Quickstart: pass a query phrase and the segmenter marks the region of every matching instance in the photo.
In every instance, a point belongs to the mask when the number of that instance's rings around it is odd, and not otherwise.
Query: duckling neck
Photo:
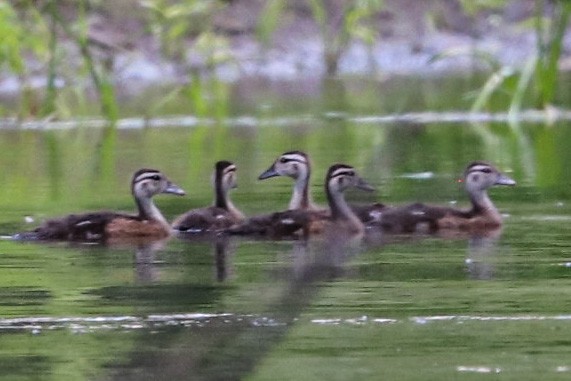
[[[233,204],[228,195],[228,191],[217,187],[216,192],[216,196],[214,205],[219,208],[227,210],[235,219],[244,221],[245,217],[241,211]]]
[[[333,221],[341,221],[346,224],[347,224],[350,229],[355,232],[364,232],[364,226],[362,223],[353,212],[347,203],[342,193],[332,193],[327,190],[327,196],[330,208]]]
[[[139,212],[139,216],[142,220],[146,220],[153,221],[160,223],[166,230],[170,230],[170,226],[160,211],[155,205],[151,198],[136,198],[136,201]]]
[[[309,173],[305,176],[299,176],[296,180],[293,190],[292,197],[289,204],[289,210],[309,209],[313,209],[313,205],[309,191]]]
[[[499,212],[496,208],[489,197],[485,190],[478,192],[474,192],[470,194],[470,197],[472,205],[472,209],[470,214],[474,216],[477,215],[484,215],[488,217],[496,222],[501,222],[501,216]]]

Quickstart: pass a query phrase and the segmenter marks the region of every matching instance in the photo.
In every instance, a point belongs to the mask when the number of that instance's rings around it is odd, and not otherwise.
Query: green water
[[[570,220],[571,125],[566,122],[509,125],[501,123],[381,123],[360,117],[412,110],[455,110],[463,106],[464,85],[452,88],[445,79],[441,87],[433,79],[407,91],[393,83],[351,83],[341,90],[328,84],[326,96],[272,96],[256,88],[246,100],[239,88],[226,88],[227,104],[219,116],[190,127],[171,126],[136,129],[77,128],[50,130],[0,130],[0,158],[2,165],[0,195],[0,235],[30,229],[47,217],[97,209],[133,210],[128,184],[132,173],[140,167],[157,167],[189,193],[186,198],[158,196],[155,201],[169,219],[190,208],[211,203],[210,175],[215,160],[230,159],[238,165],[239,187],[232,194],[235,203],[248,215],[286,208],[292,180],[280,178],[259,182],[255,179],[282,152],[296,148],[310,153],[314,165],[312,190],[317,203],[325,204],[321,182],[330,163],[350,163],[379,190],[375,195],[349,192],[348,199],[365,202],[377,200],[392,204],[420,201],[466,205],[466,198],[456,179],[468,162],[481,158],[492,162],[519,182],[516,188],[493,189],[490,194],[505,217],[504,230],[484,237],[378,237],[346,244],[317,237],[306,242],[235,239],[217,241],[172,239],[152,246],[116,247],[60,243],[44,244],[0,240],[0,380],[143,380],[148,379],[247,380],[428,380],[500,379],[505,380],[568,379],[571,373],[571,251],[568,226]],[[128,105],[126,115],[142,112],[135,103]],[[255,118],[255,122],[235,122],[239,116]],[[374,112],[382,100],[387,105]]]

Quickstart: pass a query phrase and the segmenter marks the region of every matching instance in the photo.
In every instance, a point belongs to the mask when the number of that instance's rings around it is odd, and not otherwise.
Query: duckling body
[[[343,164],[335,164],[329,168],[325,181],[325,190],[330,210],[313,210],[299,209],[273,213],[268,215],[250,218],[246,223],[231,228],[226,231],[231,234],[253,234],[275,238],[282,238],[288,236],[305,236],[323,232],[333,226],[351,234],[362,233],[364,229],[364,225],[355,214],[345,200],[343,192],[350,187],[355,187],[367,190],[373,190],[373,188],[357,175],[354,168]]]
[[[316,233],[316,224],[328,217],[328,212],[301,210],[289,210],[251,217],[242,223],[225,230],[226,233],[234,235],[251,235],[270,238],[272,239],[295,238],[312,233]]]
[[[301,151],[291,151],[283,154],[275,160],[271,167],[259,176],[260,180],[278,176],[290,177],[295,181],[289,205],[289,210],[305,210],[319,212],[314,214],[312,231],[317,232],[321,229],[319,221],[323,218],[328,216],[329,210],[314,204],[311,195],[310,188],[311,162],[308,155]],[[369,205],[350,205],[350,207],[358,218],[365,224],[369,223],[377,219],[380,213],[386,206],[380,203],[376,203]]]
[[[407,233],[422,230],[433,232],[441,230],[462,230],[467,231],[493,229],[500,227],[502,223],[501,215],[487,194],[487,189],[496,185],[514,186],[517,182],[499,172],[492,164],[481,161],[476,161],[469,164],[465,170],[462,180],[465,184],[465,189],[471,201],[471,208],[466,210],[440,206],[433,206],[419,203],[397,208],[388,208],[377,223],[386,231]]]
[[[300,151],[289,151],[279,156],[270,167],[257,178],[263,180],[279,176],[291,177],[294,181],[292,195],[287,210],[252,217],[226,231],[231,234],[246,235],[255,235],[275,238],[292,237],[308,226],[313,226],[314,231],[319,229],[317,222],[328,215],[328,211],[319,208],[313,203],[309,189],[309,181],[311,173],[311,167],[308,156]]]
[[[131,189],[138,208],[138,215],[107,211],[79,214],[72,214],[62,218],[48,220],[31,232],[22,233],[16,238],[44,240],[93,241],[106,241],[110,239],[133,238],[164,238],[170,235],[170,226],[152,200],[153,196],[160,193],[166,193],[178,195],[185,195],[184,191],[167,179],[165,175],[154,169],[142,169],[134,173],[131,184]]]
[[[330,223],[335,224],[335,229],[339,229],[354,234],[362,234],[366,227],[346,201],[344,197],[344,191],[352,187],[368,191],[375,190],[361,178],[357,174],[354,168],[345,164],[334,164],[329,169],[326,176],[325,185],[325,190],[331,214]]]
[[[232,163],[228,161],[220,161],[215,164],[214,178],[215,200],[213,206],[191,210],[176,218],[172,225],[173,229],[182,232],[188,232],[197,233],[217,231],[221,229],[228,228],[244,220],[245,218],[242,212],[235,207],[229,197],[229,190],[237,187],[236,174],[236,166]]]

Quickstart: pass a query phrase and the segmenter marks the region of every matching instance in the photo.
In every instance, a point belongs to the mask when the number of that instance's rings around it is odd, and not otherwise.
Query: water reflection
[[[495,276],[495,270],[496,256],[498,252],[498,243],[503,229],[499,228],[472,234],[468,240],[468,246],[466,262],[467,270],[469,279],[484,280],[492,280]]]
[[[215,266],[215,277],[217,281],[221,282],[225,281],[233,274],[233,270],[231,260],[235,252],[235,247],[233,242],[226,235],[221,237],[216,237],[213,243]]]
[[[168,240],[158,240],[136,245],[134,259],[136,278],[137,282],[143,284],[153,283],[159,280],[160,276],[159,270],[157,264],[156,256],[157,252],[165,248],[166,242]]]
[[[229,279],[233,274],[232,262],[231,262],[236,250],[237,241],[232,240],[229,236],[206,233],[178,233],[177,238],[183,241],[187,251],[193,251],[198,244],[202,247],[210,247],[211,249],[213,261],[214,279],[219,282],[223,282]]]
[[[300,316],[320,316],[319,286],[348,275],[347,269],[363,269],[339,285],[328,283],[327,314],[340,317],[369,315],[369,322],[395,317],[399,324],[349,332],[341,337],[339,328],[314,331],[300,344],[296,335],[288,335],[288,348],[302,348],[309,354],[303,361],[335,354],[327,368],[355,360],[370,370],[383,358],[417,366],[410,371],[426,375],[420,359],[427,353],[435,353],[434,363],[471,364],[453,357],[466,353],[497,357],[498,342],[510,343],[503,354],[522,349],[512,363],[528,370],[529,343],[552,356],[561,349],[561,359],[569,358],[560,334],[568,331],[568,323],[550,322],[537,338],[533,336],[539,325],[535,320],[528,330],[510,325],[480,327],[452,322],[441,329],[402,329],[411,316],[483,316],[483,321],[520,319],[527,314],[540,321],[570,309],[564,296],[569,287],[569,239],[565,224],[537,217],[567,218],[569,207],[551,208],[553,200],[565,202],[570,198],[571,129],[569,122],[558,122],[554,129],[543,125],[541,112],[523,113],[521,128],[507,127],[505,114],[415,112],[392,93],[381,93],[381,86],[346,87],[332,82],[325,85],[321,106],[303,99],[302,110],[274,104],[269,96],[260,97],[249,111],[239,107],[227,112],[238,117],[193,117],[121,120],[115,133],[96,121],[65,122],[23,124],[23,130],[1,131],[4,186],[0,190],[3,205],[2,230],[6,235],[20,230],[23,215],[37,219],[78,209],[131,209],[132,197],[123,188],[133,169],[142,165],[167,169],[172,178],[185,179],[193,203],[200,206],[211,199],[211,187],[198,180],[210,173],[212,162],[220,156],[234,158],[245,175],[235,198],[252,215],[284,204],[289,196],[289,183],[259,186],[254,178],[276,154],[292,149],[306,149],[316,159],[315,178],[321,179],[327,163],[341,160],[353,163],[377,184],[382,184],[380,200],[389,204],[419,200],[442,203],[465,195],[454,180],[467,161],[483,158],[511,169],[522,186],[515,192],[498,192],[494,197],[502,209],[513,209],[517,217],[509,220],[503,233],[456,237],[454,242],[431,236],[392,237],[376,231],[365,236],[368,253],[360,256],[362,241],[335,236],[330,239],[273,243],[236,240],[191,242],[172,239],[167,243],[139,244],[127,248],[25,245],[2,241],[2,317],[31,317],[8,326],[30,327],[23,333],[2,335],[5,354],[0,371],[9,380],[24,372],[27,378],[52,373],[68,379],[56,370],[83,369],[110,373],[102,379],[238,379],[249,373],[287,335]],[[183,207],[180,200],[158,199],[166,216],[178,215]],[[433,92],[432,99],[448,109],[463,97]],[[503,282],[479,282],[466,289],[466,278],[488,280],[501,277]],[[278,361],[294,363],[300,359],[292,349]],[[501,243],[510,245],[517,258],[503,256]],[[413,99],[409,86],[396,86]],[[336,350],[350,353],[341,362]],[[433,176],[405,176],[432,171]],[[472,347],[463,337],[477,337]],[[45,316],[45,326],[33,319]],[[323,203],[323,191],[314,194]]]
[[[326,238],[315,241],[300,240],[291,242],[290,277],[269,284],[266,293],[277,296],[264,305],[253,307],[260,301],[251,301],[252,311],[259,310],[259,316],[264,316],[263,320],[239,319],[215,319],[200,327],[190,327],[183,331],[177,330],[162,332],[160,336],[145,334],[140,336],[139,343],[127,362],[110,364],[112,371],[111,379],[130,380],[170,380],[190,377],[197,380],[212,379],[237,380],[250,372],[263,356],[281,340],[303,310],[311,304],[322,282],[334,279],[343,274],[345,265],[359,250],[360,239],[337,233]],[[228,260],[237,241],[233,241],[227,237],[218,237],[208,240],[214,252],[214,265],[217,281],[224,281],[231,272]],[[183,243],[193,245],[193,240],[188,239]]]

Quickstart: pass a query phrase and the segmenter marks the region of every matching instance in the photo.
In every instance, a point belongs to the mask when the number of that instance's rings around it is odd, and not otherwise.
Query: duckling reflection
[[[469,279],[482,280],[489,280],[494,279],[495,275],[494,259],[496,258],[498,242],[501,236],[502,231],[501,227],[493,230],[483,231],[478,232],[471,235],[468,241],[468,248],[466,262],[467,271]]]
[[[219,282],[223,282],[229,279],[233,274],[233,270],[231,262],[233,256],[236,250],[236,246],[237,242],[233,240],[229,237],[224,235],[179,235],[178,238],[186,243],[187,251],[193,253],[198,252],[205,253],[209,250],[211,251],[213,259],[213,277]]]
[[[220,236],[215,238],[212,243],[213,245],[214,256],[215,266],[214,265],[215,273],[215,279],[220,282],[224,282],[233,274],[232,267],[230,263],[232,257],[235,252],[235,247],[228,237],[224,236]]]
[[[135,249],[134,258],[136,281],[142,284],[147,284],[155,282],[160,279],[160,275],[156,254],[165,247],[168,240],[159,240],[155,241],[151,241],[137,245]]]
[[[258,293],[259,298],[251,298],[252,290],[248,287],[235,290],[239,297],[241,291],[246,291],[244,302],[241,306],[246,311],[255,311],[254,322],[239,316],[233,320],[222,319],[206,324],[199,329],[183,329],[167,335],[160,345],[149,345],[149,340],[157,341],[148,335],[138,335],[134,342],[133,351],[125,356],[126,360],[118,365],[116,360],[107,367],[111,372],[108,379],[119,380],[133,380],[150,379],[170,380],[180,379],[182,375],[192,375],[193,379],[241,379],[252,374],[253,369],[282,341],[304,310],[314,302],[314,297],[324,282],[331,281],[343,274],[346,261],[349,257],[339,241],[332,242],[333,248],[312,245],[326,241],[292,241],[294,260],[300,259],[294,276],[284,279],[282,270],[276,273],[284,282],[271,282],[265,289]],[[229,274],[229,252],[217,257],[218,274],[222,279],[224,274]],[[224,253],[224,241],[213,241],[216,254]],[[236,240],[230,237],[230,244]]]
[[[363,250],[362,237],[342,230],[338,231],[328,230],[319,240],[311,239],[305,239],[292,241],[292,247],[289,258],[283,260],[291,264],[290,271],[286,273],[276,274],[276,278],[281,278],[285,275],[289,281],[289,288],[286,289],[286,293],[298,288],[303,289],[307,292],[321,282],[331,280],[346,275],[347,271],[346,263]]]

